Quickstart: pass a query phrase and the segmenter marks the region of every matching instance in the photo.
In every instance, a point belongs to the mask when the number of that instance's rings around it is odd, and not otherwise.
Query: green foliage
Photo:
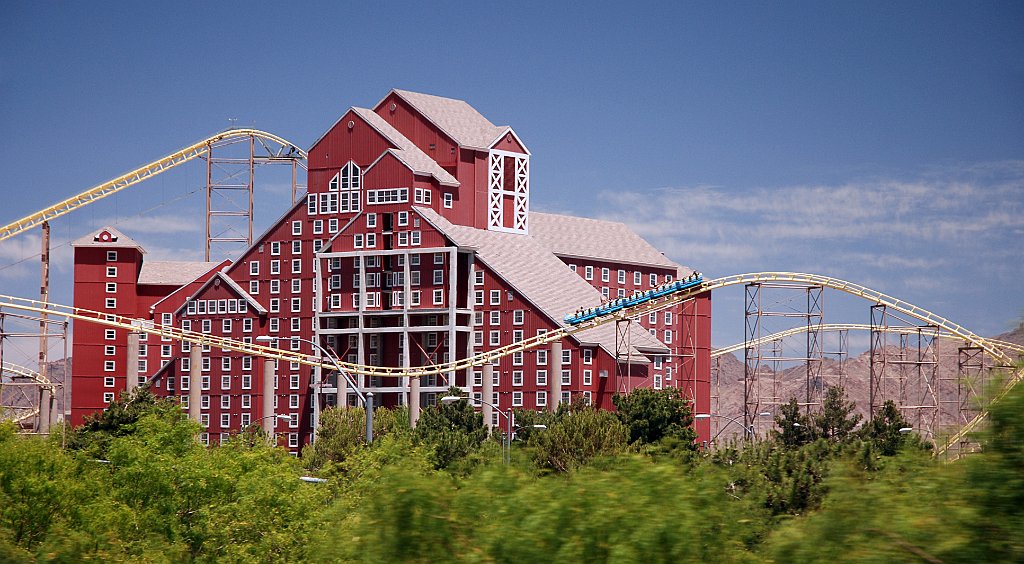
[[[303,461],[306,467],[312,470],[322,469],[325,465],[341,463],[356,450],[366,446],[366,413],[364,408],[337,407],[321,411],[316,441],[303,449]],[[405,432],[409,431],[408,416],[408,409],[403,407],[393,409],[379,407],[374,410],[373,435],[375,442],[390,432]]]
[[[619,419],[629,430],[630,444],[653,444],[667,438],[692,450],[696,450],[695,440],[697,436],[691,425],[693,420],[689,403],[682,395],[680,390],[671,388],[660,390],[640,388],[625,396],[617,394],[613,396],[612,400],[617,409],[616,414]]]
[[[903,417],[895,403],[891,400],[887,400],[879,412],[875,414],[865,428],[867,436],[875,449],[885,456],[894,456],[902,449],[906,437],[898,430],[910,426]]]
[[[984,452],[983,456],[971,455],[961,462],[966,466],[966,481],[971,485],[966,500],[978,509],[977,531],[988,539],[986,546],[987,558],[991,561],[1024,561],[1024,414],[1024,387],[1019,384],[1000,400],[991,405],[988,428],[980,435]]]
[[[813,417],[813,425],[818,436],[833,442],[844,442],[854,437],[853,431],[860,422],[861,416],[855,413],[856,406],[854,402],[848,402],[844,387],[831,386],[827,389],[821,412]]]
[[[153,413],[176,415],[181,413],[180,405],[172,399],[160,399],[144,388],[137,388],[131,393],[124,392],[102,412],[87,416],[84,423],[68,434],[68,448],[82,451],[93,458],[104,459],[111,441],[118,437],[128,436],[135,432],[135,426],[139,419],[148,414]]]
[[[425,446],[431,454],[431,458],[435,467],[439,469],[446,468],[456,461],[465,457],[480,446],[487,437],[488,433],[483,423],[483,417],[467,400],[463,399],[449,404],[439,403],[433,407],[422,410],[414,433],[417,443]],[[448,392],[453,395],[461,395],[461,390],[454,388]]]
[[[724,495],[718,486],[724,478],[717,472],[686,476],[675,464],[656,464],[638,456],[622,456],[608,469],[586,468],[577,473],[539,478],[498,467],[485,467],[462,479],[398,463],[372,486],[364,501],[354,506],[341,499],[331,510],[326,534],[314,551],[323,561],[395,562],[399,561],[544,562],[642,561],[673,562],[696,560],[723,562],[753,560],[746,547],[761,532],[748,505]]]
[[[615,414],[586,405],[581,402],[574,402],[571,408],[560,410],[556,420],[546,431],[536,434],[531,443],[536,446],[534,456],[537,465],[541,468],[564,472],[578,468],[597,456],[610,456],[621,452],[626,448],[629,438],[629,431],[618,419]]]
[[[814,432],[810,420],[807,416],[800,413],[800,408],[795,398],[791,398],[789,402],[781,407],[775,419],[777,430],[772,430],[770,435],[777,441],[790,448],[802,446],[814,440]]]

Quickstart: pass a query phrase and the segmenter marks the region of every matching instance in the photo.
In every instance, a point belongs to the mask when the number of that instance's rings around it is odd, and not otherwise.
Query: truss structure
[[[886,305],[875,305],[870,308],[871,328],[870,349],[869,412],[872,418],[886,401],[893,401],[900,409],[904,417],[913,427],[933,434],[937,432],[940,422],[941,397],[938,378],[939,328],[932,324],[915,325],[899,316],[890,314]],[[894,333],[899,339],[892,339]]]
[[[258,135],[254,130],[246,134],[210,141],[206,144],[205,153],[199,156],[206,162],[206,237],[205,260],[209,262],[213,258],[230,256],[232,251],[241,250],[251,245],[253,240],[253,220],[255,173],[257,167],[272,164],[283,164],[291,167],[291,191],[293,205],[306,186],[298,184],[298,168],[305,168],[305,154],[293,146]],[[222,252],[214,253],[214,245]]]
[[[68,324],[66,320],[50,320],[43,316],[32,316],[0,309],[0,410],[0,420],[11,420],[24,432],[48,434],[52,424],[59,420],[57,407],[68,409],[67,386],[63,384],[68,381],[69,376],[66,361],[63,365],[63,373],[58,382],[49,378],[52,371],[46,362],[48,350],[38,350],[39,365],[31,369],[33,351],[25,348],[25,343],[39,343],[43,346],[49,346],[49,339],[59,340],[63,349],[63,358],[67,358],[67,340]]]
[[[823,314],[823,286],[814,284],[776,283],[753,282],[745,285],[744,338],[744,419],[747,429],[762,423],[757,414],[766,411],[775,412],[778,406],[787,402],[783,390],[784,364],[799,363],[804,365],[804,392],[801,404],[807,413],[819,408],[825,386],[821,376],[821,369],[824,358],[822,330]],[[806,347],[802,356],[787,355],[784,351],[782,338],[765,339],[766,324],[776,319],[800,324],[800,332],[806,333]],[[799,307],[793,306],[793,292],[803,295]],[[763,348],[764,344],[770,344],[768,351]],[[780,296],[790,297],[775,300]]]

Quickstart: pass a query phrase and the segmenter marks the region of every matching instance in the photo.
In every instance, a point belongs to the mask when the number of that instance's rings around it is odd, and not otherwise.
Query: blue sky
[[[533,152],[533,209],[618,219],[629,223],[672,257],[714,276],[761,270],[809,271],[853,280],[927,308],[985,335],[1006,331],[1024,315],[1024,54],[1024,6],[1018,2],[684,3],[513,3],[507,7],[459,2],[271,4],[247,2],[156,4],[8,2],[0,26],[0,188],[7,197],[0,220],[14,220],[228,126],[230,117],[308,147],[349,106],[371,106],[393,87],[465,99],[495,123],[512,125]],[[101,223],[115,222],[159,258],[201,258],[202,200],[188,195],[203,182],[200,165],[178,171],[54,222],[56,243],[76,238]],[[39,290],[34,259],[8,266],[37,252],[38,235],[30,234],[0,244],[0,288],[28,298]],[[742,340],[742,293],[715,295],[715,346]],[[258,224],[265,225],[283,211],[288,199],[280,183],[269,182],[257,195]],[[65,246],[55,251],[53,300],[70,303],[70,256]],[[867,304],[846,304],[838,295],[826,313],[827,321],[867,322]]]

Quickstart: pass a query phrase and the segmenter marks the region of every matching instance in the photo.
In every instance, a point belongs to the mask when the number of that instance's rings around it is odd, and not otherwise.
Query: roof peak
[[[117,229],[111,226],[105,226],[101,228],[77,239],[71,243],[72,247],[101,247],[124,248],[134,248],[139,250],[140,252],[145,253],[145,249],[138,243]]]

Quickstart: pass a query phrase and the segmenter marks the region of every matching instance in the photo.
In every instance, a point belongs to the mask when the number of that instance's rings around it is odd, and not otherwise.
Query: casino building
[[[464,101],[394,89],[370,109],[350,107],[308,150],[308,192],[235,260],[217,263],[151,261],[129,235],[107,226],[74,242],[74,306],[251,342],[258,337],[274,337],[278,347],[314,353],[310,344],[289,337],[316,340],[345,361],[376,366],[422,366],[468,356],[561,327],[563,315],[691,274],[690,268],[674,263],[622,223],[530,211],[530,150],[510,126],[496,126]],[[378,405],[409,404],[413,420],[453,384],[502,409],[552,409],[578,395],[603,408],[613,409],[611,396],[640,387],[678,387],[693,400],[696,414],[710,412],[710,292],[660,312],[575,333],[549,345],[495,359],[491,365],[421,379],[356,377],[360,389],[374,393]],[[273,429],[281,445],[296,452],[311,438],[320,410],[341,403],[356,405],[357,398],[334,373],[321,376],[307,366],[273,361],[90,324],[76,324],[73,344],[72,423],[105,407],[120,391],[146,382],[156,394],[179,397],[185,410],[207,427],[202,439],[213,444],[251,424]],[[695,422],[701,440],[708,440],[708,420]],[[495,426],[500,414],[487,409]]]

